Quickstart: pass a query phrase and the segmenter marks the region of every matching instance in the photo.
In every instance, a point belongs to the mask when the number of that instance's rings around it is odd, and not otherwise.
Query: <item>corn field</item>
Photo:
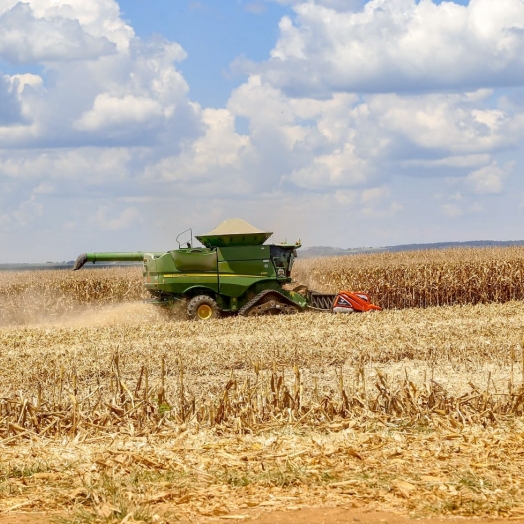
[[[524,413],[524,383],[495,394],[489,383],[483,391],[473,384],[467,393],[455,395],[433,379],[419,388],[406,376],[403,381],[390,383],[386,374],[380,371],[372,385],[377,390],[370,395],[365,386],[365,368],[357,369],[359,384],[357,388],[346,385],[341,371],[337,378],[337,389],[333,395],[322,394],[316,389],[302,383],[300,369],[295,365],[290,371],[294,378],[286,381],[286,371],[273,362],[273,371],[264,373],[255,365],[252,376],[240,381],[232,374],[219,391],[207,395],[207,400],[185,393],[183,362],[179,362],[178,377],[170,377],[171,395],[166,394],[165,360],[163,360],[159,383],[150,387],[148,380],[149,369],[143,365],[136,380],[130,382],[121,375],[118,353],[111,358],[110,373],[103,379],[97,376],[96,387],[79,388],[79,380],[74,369],[66,371],[62,368],[51,387],[38,383],[32,396],[4,396],[0,401],[0,436],[4,445],[21,438],[42,437],[75,437],[117,432],[134,437],[174,432],[183,424],[228,430],[243,434],[295,424],[328,429],[342,428],[365,417],[391,423],[403,419],[405,424],[422,425],[456,431],[471,425],[490,426],[508,417],[521,417]]]
[[[311,505],[352,505],[412,515],[446,515],[507,517],[516,522],[524,515],[524,456],[524,302],[520,300],[521,248],[377,255],[296,261],[295,278],[314,289],[330,292],[345,288],[367,291],[385,311],[351,315],[306,312],[302,314],[253,318],[232,317],[200,323],[172,317],[143,302],[140,267],[82,271],[0,272],[0,513],[47,512],[72,523],[173,523],[185,518],[198,522],[207,517],[243,520],[276,508],[294,512]]]
[[[500,302],[524,299],[524,247],[504,248],[456,249],[362,255],[297,260],[293,275],[296,280],[312,289],[323,292],[334,293],[340,290],[360,291],[370,293],[374,302],[385,308],[401,309],[415,307],[423,308],[435,306]]]
[[[22,432],[60,436],[95,433],[121,427],[135,434],[160,432],[164,425],[187,423],[191,419],[200,426],[233,425],[254,430],[267,424],[299,421],[303,424],[330,423],[364,414],[429,421],[435,414],[446,415],[453,425],[493,422],[499,416],[521,416],[523,408],[524,354],[521,348],[523,305],[518,301],[502,305],[472,306],[395,311],[345,316],[315,313],[251,320],[235,317],[204,324],[182,320],[169,321],[148,304],[126,304],[108,307],[90,318],[83,312],[76,322],[5,328],[0,331],[0,416],[0,436],[11,438]],[[460,416],[455,406],[461,405]]]
[[[377,254],[297,260],[293,272],[295,281],[317,291],[331,293],[341,290],[368,292],[375,303],[387,309],[422,308],[435,306],[486,303],[500,303],[513,300],[524,300],[524,247],[457,249]],[[129,301],[145,300],[150,296],[142,288],[141,267],[128,267],[74,272],[61,270],[45,271],[0,272],[0,325],[60,317],[85,305],[94,308]]]
[[[524,355],[522,349],[523,302],[404,310],[357,315],[333,315],[317,313],[255,319],[236,317],[203,323],[157,318],[146,304],[120,304],[101,307],[89,318],[84,310],[75,321],[0,328],[0,443],[5,461],[0,464],[0,511],[9,512],[22,506],[25,511],[58,511],[68,516],[66,522],[120,522],[131,513],[136,521],[170,523],[182,518],[220,517],[249,519],[249,509],[301,508],[313,504],[344,503],[348,495],[360,504],[419,514],[481,515],[519,517],[524,488],[521,451],[524,440]]]
[[[74,272],[66,270],[8,271],[0,272],[0,325],[33,322],[43,319],[57,318],[65,314],[77,311],[80,306],[88,305],[92,308],[121,302],[142,300],[148,297],[142,287],[141,267],[130,267],[128,268],[108,268]]]

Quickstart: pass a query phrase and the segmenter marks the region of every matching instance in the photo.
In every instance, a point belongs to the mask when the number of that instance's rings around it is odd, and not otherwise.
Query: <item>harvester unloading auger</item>
[[[291,271],[300,243],[290,244],[263,244],[273,233],[260,231],[241,219],[228,219],[210,232],[196,237],[204,247],[193,247],[192,231],[186,246],[167,252],[101,253],[84,253],[77,258],[73,270],[78,270],[88,262],[143,262],[144,285],[154,298],[150,302],[169,307],[180,301],[186,301],[188,318],[204,320],[219,316],[221,312],[250,316],[281,313],[294,313],[309,309],[332,312],[362,312],[382,309],[371,303],[368,294],[343,291],[336,294],[323,294],[308,290],[304,285],[290,290],[284,288],[292,284]]]

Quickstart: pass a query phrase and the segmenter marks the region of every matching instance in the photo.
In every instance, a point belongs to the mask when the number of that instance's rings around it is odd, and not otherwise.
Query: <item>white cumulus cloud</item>
[[[107,93],[102,93],[95,98],[93,109],[83,113],[79,120],[74,123],[74,127],[79,130],[92,131],[99,131],[105,128],[111,128],[125,126],[131,124],[139,124],[160,118],[164,115],[164,109],[159,101],[144,97],[139,97],[128,94],[120,98],[112,96]]]
[[[431,0],[370,0],[360,10],[355,10],[355,3],[351,2],[344,9],[344,2],[323,0],[323,2],[294,2],[295,17],[284,17],[280,23],[280,35],[268,61],[254,68],[273,84],[292,94],[326,96],[335,91],[389,92],[453,89],[471,90],[484,86],[521,85],[524,79],[524,3],[520,0],[472,0],[465,6],[450,2],[435,3]]]
[[[508,163],[501,167],[497,162],[493,162],[491,165],[483,167],[470,173],[466,179],[467,183],[476,194],[497,194],[502,192],[504,187],[504,181],[510,174],[514,166],[513,162]]]
[[[278,36],[266,61],[247,65],[248,77],[232,91],[226,103],[206,108],[191,99],[193,90],[177,65],[187,54],[179,44],[159,36],[144,39],[136,36],[114,0],[0,0],[0,64],[8,64],[0,76],[0,216],[3,238],[21,243],[25,232],[61,232],[74,242],[81,234],[96,246],[100,238],[146,245],[165,225],[165,216],[171,216],[178,230],[192,226],[203,231],[234,212],[258,225],[314,243],[345,245],[387,245],[408,241],[449,240],[449,217],[472,231],[490,223],[494,207],[521,196],[523,183],[519,176],[524,138],[524,39],[524,0],[470,0],[468,5],[427,0],[278,0],[291,9],[281,20]],[[53,251],[60,241],[49,233],[44,248]],[[173,241],[171,223],[159,248]],[[517,223],[508,219],[500,228]],[[256,0],[242,6],[263,5]]]
[[[0,60],[22,68],[25,63],[42,65],[42,74],[21,73],[0,77],[0,140],[5,147],[54,147],[95,145],[150,144],[166,135],[178,135],[180,139],[199,132],[198,114],[187,97],[189,87],[174,64],[187,56],[179,44],[156,37],[146,41],[136,38],[131,27],[120,18],[119,5],[113,0],[70,1],[30,0],[24,3],[10,0],[0,0]]]
[[[45,10],[41,16],[37,16],[33,10],[30,3],[19,2],[2,12],[3,1],[0,5],[0,58],[12,64],[85,59],[93,59],[103,55],[114,53],[116,49],[115,44],[105,36],[95,36],[86,31],[77,18],[66,17],[68,13],[50,9]]]

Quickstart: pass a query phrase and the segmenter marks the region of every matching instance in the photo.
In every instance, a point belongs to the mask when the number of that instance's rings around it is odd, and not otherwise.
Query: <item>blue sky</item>
[[[260,228],[274,230],[274,241],[301,238],[304,245],[377,246],[405,243],[491,239],[524,239],[524,152],[524,2],[520,0],[480,0],[446,2],[405,0],[169,0],[0,0],[0,262],[70,260],[83,251],[122,250],[159,250],[173,248],[177,233],[191,226],[197,233],[209,230],[226,218],[241,216]]]
[[[119,2],[123,18],[129,21],[138,36],[148,38],[155,34],[159,34],[168,39],[179,42],[189,55],[178,67],[190,85],[191,97],[202,105],[216,107],[225,105],[233,88],[239,86],[244,79],[243,75],[231,73],[230,66],[234,59],[242,55],[251,60],[262,61],[267,57],[278,36],[278,23],[282,16],[290,13],[289,7],[269,2],[260,3],[232,0],[227,1],[159,0],[127,0]]]

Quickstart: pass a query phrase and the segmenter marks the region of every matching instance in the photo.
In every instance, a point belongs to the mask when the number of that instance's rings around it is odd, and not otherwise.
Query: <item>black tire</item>
[[[192,298],[187,305],[187,315],[189,319],[206,321],[220,316],[220,311],[216,301],[212,297],[205,295],[199,295]]]

